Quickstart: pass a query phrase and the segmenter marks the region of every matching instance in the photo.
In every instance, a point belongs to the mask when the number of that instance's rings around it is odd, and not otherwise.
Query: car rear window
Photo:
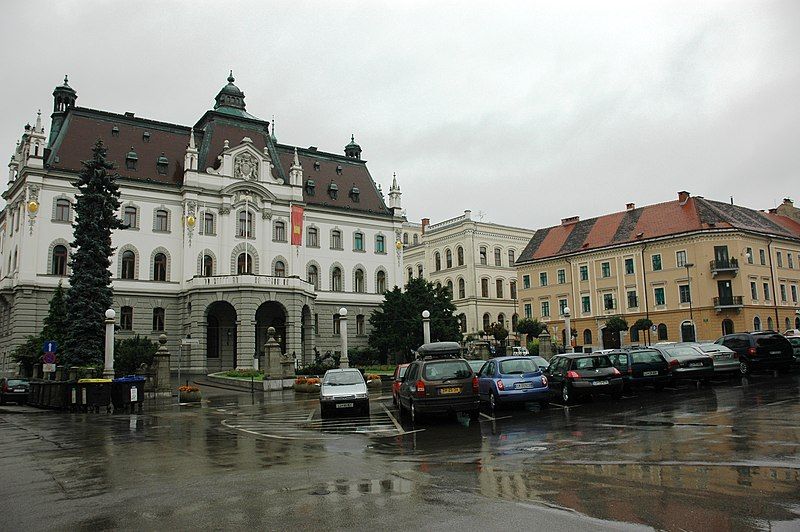
[[[336,385],[351,385],[365,382],[359,371],[348,371],[346,372],[339,372],[331,373],[325,376],[324,381],[325,384]]]
[[[793,346],[800,346],[800,337],[792,337],[787,339]]]
[[[657,351],[653,350],[643,351],[633,352],[630,354],[633,363],[662,363],[663,359],[661,355]]]
[[[687,346],[681,346],[679,347],[673,347],[665,348],[666,353],[673,357],[694,357],[700,354],[695,348]]]
[[[785,340],[782,336],[775,334],[776,335],[758,336],[756,338],[756,342],[757,346],[762,347],[767,347],[767,348],[780,346],[784,345],[783,342]]]
[[[472,373],[470,366],[464,361],[443,361],[439,362],[434,362],[426,364],[423,373],[423,378],[429,381],[449,379],[462,379],[470,377]]]
[[[8,386],[11,387],[21,385],[27,385],[29,384],[27,380],[15,380],[11,379],[9,380],[8,381]]]
[[[518,374],[529,373],[538,371],[538,368],[534,362],[530,359],[512,359],[508,360],[500,361],[500,374]]]
[[[602,356],[597,356],[582,358],[575,359],[575,369],[587,369],[604,368],[608,368],[612,366],[611,362],[608,356],[604,355]]]
[[[408,368],[408,366],[404,366],[406,367],[400,367],[397,374],[398,378],[403,378]]]

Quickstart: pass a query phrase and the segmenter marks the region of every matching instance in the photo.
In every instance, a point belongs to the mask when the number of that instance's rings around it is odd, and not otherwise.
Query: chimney
[[[627,203],[626,206],[626,210],[630,211],[635,209],[635,203]]]
[[[785,205],[789,207],[793,207],[793,201],[789,198],[784,198],[783,201],[783,205]]]
[[[425,234],[425,230],[428,225],[430,225],[430,219],[428,218],[424,218],[421,220],[422,232],[423,236]]]
[[[565,226],[570,225],[576,223],[581,220],[579,216],[573,216],[571,217],[565,218],[561,220],[562,227],[563,226]]]
[[[786,216],[800,223],[800,209],[799,209],[793,205],[793,201],[789,198],[784,198],[783,203],[774,209],[775,213],[779,215]]]
[[[470,220],[471,220],[471,210],[465,210],[464,213],[465,219]]]
[[[690,196],[690,193],[686,191],[681,191],[679,192],[678,193],[678,198],[680,205],[685,205],[688,200]]]

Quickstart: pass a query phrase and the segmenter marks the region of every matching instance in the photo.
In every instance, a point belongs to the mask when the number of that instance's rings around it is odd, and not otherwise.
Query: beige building
[[[563,219],[560,225],[538,230],[517,261],[520,315],[545,321],[559,343],[564,341],[564,307],[570,307],[572,329],[578,330],[574,345],[596,349],[649,341],[714,340],[725,333],[755,330],[800,328],[800,212],[788,198],[780,207],[766,212],[692,196],[687,192],[680,192],[676,200],[638,208],[631,204],[623,211],[587,220],[576,217]],[[622,316],[631,326],[640,318],[650,318],[654,326],[645,333],[632,329],[619,335],[606,330],[605,322],[612,316]]]
[[[421,277],[450,288],[461,322],[462,332],[474,334],[485,329],[492,323],[501,323],[510,331],[514,330],[517,318],[517,279],[514,263],[533,234],[531,230],[472,220],[471,211],[466,210],[463,215],[431,225],[426,217],[421,224],[406,223],[403,227],[404,238],[409,234],[408,244],[403,255],[404,274],[406,278]]]

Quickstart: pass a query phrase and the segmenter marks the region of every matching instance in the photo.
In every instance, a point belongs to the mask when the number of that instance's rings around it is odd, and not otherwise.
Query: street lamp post
[[[348,348],[347,329],[347,316],[348,310],[344,307],[339,309],[340,338],[341,336],[341,347],[340,368],[349,368]]]
[[[113,309],[107,309],[105,312],[105,342],[104,365],[103,378],[114,378],[114,336],[115,318],[116,314]]]
[[[570,312],[570,307],[564,307],[565,331],[565,352],[569,353],[573,352],[571,337]]]
[[[692,263],[687,263],[683,266],[685,266],[687,274],[688,297],[690,317],[690,322],[692,329],[692,337],[690,341],[696,341],[696,330],[695,325],[693,320],[692,295],[691,281],[689,273],[689,269],[695,265]]]
[[[430,313],[427,309],[422,312],[423,324],[423,333],[424,343],[426,344],[431,342],[430,325]]]

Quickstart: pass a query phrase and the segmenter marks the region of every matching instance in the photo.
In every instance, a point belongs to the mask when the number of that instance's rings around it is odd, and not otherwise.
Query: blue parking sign
[[[50,352],[56,352],[57,350],[57,343],[54,341],[45,341],[43,345],[43,352],[47,353]]]

